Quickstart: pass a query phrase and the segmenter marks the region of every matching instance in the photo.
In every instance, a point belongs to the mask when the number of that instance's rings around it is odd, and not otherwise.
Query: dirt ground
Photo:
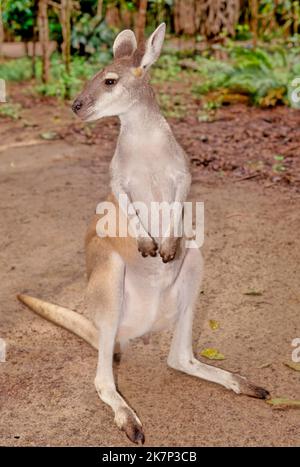
[[[1,281],[0,336],[7,341],[7,362],[0,364],[0,445],[130,446],[130,442],[115,428],[111,411],[99,400],[93,385],[97,359],[95,351],[76,337],[36,316],[16,301],[16,294],[22,290],[83,312],[83,296],[86,283],[83,244],[86,226],[98,202],[102,200],[108,190],[108,165],[112,155],[118,130],[117,119],[108,119],[86,128],[74,119],[67,107],[53,102],[28,100],[23,96],[23,117],[17,120],[1,119],[0,124]],[[205,202],[205,276],[202,293],[199,299],[194,330],[195,351],[197,355],[206,347],[215,347],[225,355],[225,360],[211,363],[247,376],[256,383],[269,389],[273,397],[300,398],[300,374],[285,366],[283,362],[291,362],[292,340],[300,335],[299,307],[300,237],[298,175],[300,114],[286,108],[270,111],[234,106],[219,111],[214,123],[201,123],[187,119],[171,120],[174,131],[192,159],[193,183],[191,199]],[[143,421],[147,446],[294,446],[300,444],[299,410],[275,410],[263,401],[235,395],[221,387],[171,370],[165,364],[171,334],[153,335],[148,346],[140,340],[131,343],[117,371],[118,387]],[[287,178],[272,172],[272,157],[285,149],[288,153]],[[60,139],[44,140],[38,135],[54,130]],[[212,330],[208,324],[211,319],[219,321],[220,329]],[[254,166],[264,159],[264,169]],[[35,144],[22,147],[28,140]]]

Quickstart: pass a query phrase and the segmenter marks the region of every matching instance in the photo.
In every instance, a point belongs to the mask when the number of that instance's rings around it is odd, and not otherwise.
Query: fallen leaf
[[[258,291],[254,289],[252,289],[244,293],[244,295],[253,296],[259,296],[263,295],[263,291]]]
[[[284,362],[284,366],[285,365],[290,368],[296,371],[300,371],[300,363],[292,362]]]
[[[276,88],[272,88],[268,90],[267,94],[259,99],[259,103],[261,107],[274,107],[278,102],[282,103],[284,99],[285,91],[286,93],[284,86]]]
[[[218,321],[212,319],[210,320],[209,321],[209,325],[212,330],[217,330],[219,328],[219,324]]]
[[[30,122],[26,120],[23,120],[23,127],[38,127],[38,124],[34,122]]]
[[[50,132],[45,132],[40,134],[40,136],[42,139],[49,140],[53,140],[58,139],[61,137],[54,131],[48,131]]]
[[[206,113],[203,112],[203,113],[198,114],[198,121],[201,122],[205,122],[210,123],[214,121],[214,116],[212,114]]]
[[[283,409],[291,407],[296,408],[300,408],[300,400],[293,400],[285,398],[273,398],[275,399],[266,400],[266,404],[267,403],[277,409]]]
[[[212,348],[206,348],[201,351],[201,356],[202,356],[211,360],[224,360],[225,358],[225,356],[216,349]]]
[[[271,366],[272,362],[266,362],[268,363],[264,363],[256,367],[259,369],[263,369],[268,367]]]

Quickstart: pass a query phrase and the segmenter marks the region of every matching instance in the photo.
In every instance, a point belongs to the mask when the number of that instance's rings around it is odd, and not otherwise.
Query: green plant
[[[177,94],[176,96],[165,94],[161,91],[158,95],[158,100],[161,108],[165,116],[168,117],[181,118],[185,116],[186,112],[186,107],[179,96]]]
[[[289,84],[293,77],[300,71],[299,62],[294,50],[290,50],[277,46],[272,49],[266,50],[259,48],[255,50],[234,45],[228,49],[229,57],[228,63],[221,62],[213,58],[209,59],[201,57],[197,59],[199,73],[203,78],[203,82],[194,87],[194,91],[199,94],[205,94],[211,91],[217,90],[243,94],[248,96],[251,103],[266,107],[275,105],[279,103],[288,102],[288,90]]]
[[[82,82],[90,78],[100,69],[106,64],[106,55],[101,55],[95,56],[89,60],[84,57],[75,56],[72,58],[70,75],[66,74],[64,64],[60,54],[56,53],[51,56],[51,78],[49,83],[45,84],[36,84],[35,89],[40,93],[47,96],[65,97],[68,86],[71,88],[71,94],[73,95],[80,89]],[[21,81],[31,79],[31,68],[32,66],[30,58],[25,57],[23,58],[7,60],[0,64],[0,78],[6,81]],[[36,77],[38,81],[41,79],[41,59],[36,59]]]
[[[26,80],[31,78],[32,72],[32,67],[31,60],[25,56],[24,58],[8,60],[0,64],[0,78],[9,81],[21,81]]]
[[[277,173],[281,173],[285,171],[286,169],[284,165],[284,156],[280,155],[275,155],[274,158],[275,162],[272,167],[272,170]]]
[[[14,119],[12,120],[17,120],[20,116],[20,111],[22,108],[22,106],[20,104],[16,103],[5,103],[0,105],[0,116],[4,117],[8,117]]]
[[[213,100],[209,101],[206,101],[203,105],[203,110],[208,112],[216,110],[221,107],[221,102],[220,102],[217,100],[213,101]]]
[[[218,98],[215,100],[209,100],[203,103],[203,105],[201,109],[200,109],[197,114],[199,123],[200,122],[213,122],[215,118],[216,112],[217,109],[221,107],[222,103],[222,101]]]
[[[174,54],[163,54],[153,69],[152,74],[153,82],[158,83],[162,81],[174,81],[182,79],[181,72],[182,72],[178,57]]]
[[[82,55],[86,54],[88,55],[92,55],[101,51],[102,50],[110,50],[112,46],[115,34],[113,30],[108,26],[104,20],[97,17],[92,17],[89,13],[84,13],[75,23],[72,29],[72,35],[71,39],[72,47]],[[111,53],[108,54],[108,59],[111,59]]]
[[[248,24],[237,24],[235,27],[236,34],[235,36],[235,40],[241,40],[239,41],[247,40],[251,39],[251,34],[250,29]]]
[[[101,68],[102,64],[89,61],[83,57],[75,56],[72,58],[70,75],[68,75],[65,70],[64,64],[60,55],[58,54],[54,54],[51,60],[51,78],[49,83],[45,84],[40,84],[36,86],[37,92],[47,96],[60,98],[64,99],[66,96],[69,89],[72,98],[80,89],[83,81],[89,79]],[[39,69],[38,74],[39,78],[41,73]]]
[[[36,13],[36,2],[33,0],[5,0],[3,6],[3,11],[2,15],[3,19],[3,23],[7,31],[9,31],[14,38],[21,39],[26,41],[32,38],[33,34],[33,28],[35,23]]]

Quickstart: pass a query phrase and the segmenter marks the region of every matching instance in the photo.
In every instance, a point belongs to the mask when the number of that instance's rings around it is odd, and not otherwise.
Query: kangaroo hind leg
[[[187,253],[175,286],[175,292],[177,295],[177,301],[179,308],[179,317],[175,329],[168,358],[168,365],[173,368],[193,376],[222,385],[228,389],[232,390],[236,393],[242,393],[254,397],[264,399],[269,397],[268,391],[250,382],[245,378],[241,376],[210,365],[205,364],[196,359],[193,353],[192,346],[192,330],[194,309],[199,292],[203,267],[200,250],[190,249]]]
[[[113,252],[106,260],[92,272],[89,281],[87,293],[87,304],[90,311],[94,315],[96,324],[99,330],[99,339],[98,362],[95,380],[95,386],[101,400],[110,406],[114,413],[114,420],[119,429],[123,430],[131,441],[135,443],[144,443],[144,437],[142,425],[134,410],[129,406],[118,392],[115,383],[113,371],[113,358],[115,347],[115,342],[120,316],[122,309],[125,266],[120,256]]]

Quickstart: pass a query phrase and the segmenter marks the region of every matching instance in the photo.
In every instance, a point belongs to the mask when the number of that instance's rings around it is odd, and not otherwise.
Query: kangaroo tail
[[[74,311],[30,296],[24,294],[20,294],[16,296],[21,302],[30,308],[30,309],[44,318],[66,329],[85,340],[88,343],[94,348],[98,350],[98,333],[97,329],[92,322],[80,314]]]

